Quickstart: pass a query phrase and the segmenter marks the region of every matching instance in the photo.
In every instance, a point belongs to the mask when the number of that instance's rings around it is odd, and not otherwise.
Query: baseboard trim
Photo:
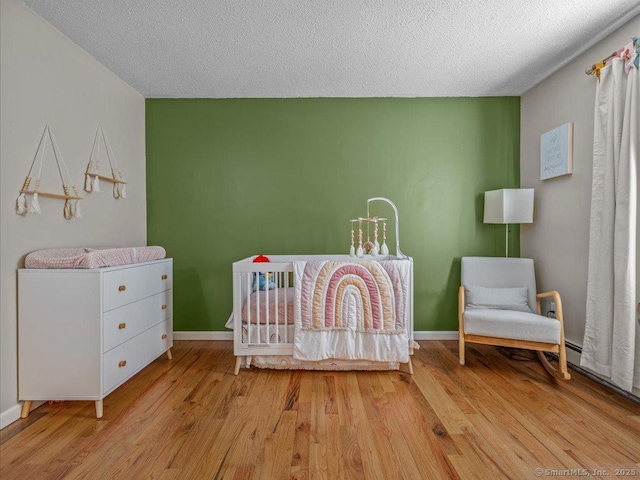
[[[640,397],[638,394],[640,390],[635,389],[631,392],[628,392],[620,388],[604,377],[580,365],[580,358],[583,350],[582,345],[569,341],[565,340],[565,344],[567,356],[567,362],[569,367],[595,382],[623,397],[635,403],[640,405]],[[557,354],[549,353],[548,355],[556,359],[557,359]]]
[[[185,340],[208,341],[229,341],[233,340],[233,332],[215,331],[174,331],[173,336],[174,340]],[[414,334],[414,340],[458,340],[458,331],[416,331]]]
[[[569,367],[577,371],[586,377],[625,398],[639,405],[640,405],[640,397],[630,392],[628,392],[620,388],[603,377],[579,365],[569,362],[568,361]],[[552,355],[557,358],[555,354]]]
[[[173,331],[173,340],[186,340],[209,341],[233,341],[233,331],[228,331]]]
[[[414,331],[414,340],[458,340],[459,336],[459,331]]]
[[[0,413],[0,430],[3,429],[14,422],[20,419],[21,415],[22,405],[23,404],[19,403]],[[34,401],[30,411],[32,411],[40,406],[46,402],[40,401]]]
[[[17,404],[12,407],[0,413],[0,429],[4,429],[7,426],[16,421],[20,418],[21,414],[21,404]]]

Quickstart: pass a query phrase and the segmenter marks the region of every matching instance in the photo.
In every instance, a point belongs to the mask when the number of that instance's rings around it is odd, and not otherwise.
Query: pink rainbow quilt
[[[412,261],[408,259],[389,261],[312,261],[294,262],[295,289],[294,358],[298,360],[318,361],[326,359],[367,360],[404,363],[408,361],[409,345],[408,324]]]

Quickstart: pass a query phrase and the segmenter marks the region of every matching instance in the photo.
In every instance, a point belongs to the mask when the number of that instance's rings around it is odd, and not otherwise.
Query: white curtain
[[[635,60],[637,45],[633,43],[627,46],[619,58],[614,59],[601,70],[596,92],[593,153],[593,171],[590,228],[586,323],[581,365],[609,378],[614,383],[626,391],[631,391],[633,386],[640,387],[640,336],[636,310],[637,282],[637,269],[638,161],[640,134],[640,76]]]

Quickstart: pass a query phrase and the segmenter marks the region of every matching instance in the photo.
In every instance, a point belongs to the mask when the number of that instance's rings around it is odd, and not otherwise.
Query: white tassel
[[[375,242],[372,249],[372,255],[376,256],[379,255],[380,251],[380,247],[378,242]]]
[[[36,191],[32,196],[31,204],[29,209],[29,213],[40,215],[41,213],[41,209],[39,203],[38,197],[38,193]]]
[[[22,192],[17,199],[16,204],[16,213],[19,215],[25,215],[27,212],[27,204],[26,195]]]
[[[384,244],[381,247],[381,254],[387,256],[385,255],[389,255],[389,251],[388,247],[386,243],[382,243]]]
[[[121,198],[125,199],[127,198],[125,188],[125,184],[120,184],[120,196]]]
[[[364,255],[363,247],[361,246],[359,246],[356,251],[356,255],[358,258],[362,258]]]
[[[64,204],[63,215],[65,219],[69,219],[73,217],[72,208],[70,200],[66,199]]]
[[[351,257],[355,256],[355,247],[352,245],[351,245],[349,254]]]
[[[85,175],[85,178],[84,189],[86,192],[90,192],[92,191],[92,187],[91,178],[89,175]]]
[[[79,200],[76,200],[76,201],[73,208],[73,215],[74,217],[79,219],[82,218],[82,214],[80,209]]]
[[[100,185],[98,176],[95,176],[93,182],[93,191],[96,192],[100,192]]]
[[[114,183],[113,186],[113,197],[117,199],[118,198],[120,197],[120,194],[118,186],[119,185],[118,183]]]

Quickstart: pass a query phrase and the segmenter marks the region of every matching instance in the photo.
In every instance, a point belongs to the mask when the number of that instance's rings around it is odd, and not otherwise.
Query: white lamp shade
[[[484,219],[484,223],[497,224],[508,224],[529,223],[533,223],[534,193],[534,189],[499,189],[485,192]]]

